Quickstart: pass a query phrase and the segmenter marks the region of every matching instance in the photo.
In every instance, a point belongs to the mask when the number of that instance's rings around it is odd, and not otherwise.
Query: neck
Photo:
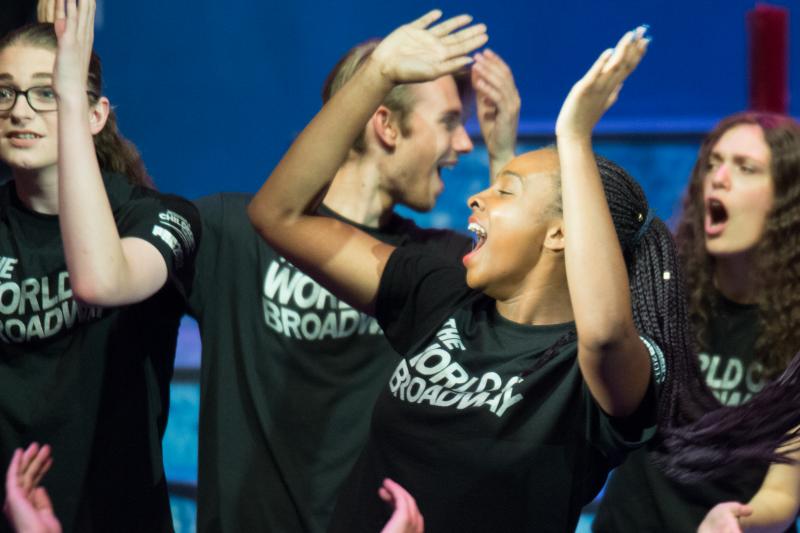
[[[513,322],[522,324],[541,325],[547,325],[560,324],[573,321],[574,317],[563,261],[557,261],[544,264],[540,262],[524,281],[522,288],[514,292],[510,297],[497,300],[496,307],[501,316]]]
[[[379,169],[369,158],[351,155],[348,159],[340,168],[333,180],[323,202],[325,206],[342,216],[353,222],[369,227],[377,228],[386,223],[392,215],[394,204],[390,197],[381,187]]]
[[[728,299],[739,304],[751,304],[757,302],[758,283],[754,275],[755,269],[755,258],[751,252],[744,253],[715,259],[714,281],[716,288]]]
[[[13,169],[13,177],[17,194],[23,205],[38,213],[52,215],[58,214],[58,178],[56,165],[52,165],[43,169],[34,170],[20,169]]]

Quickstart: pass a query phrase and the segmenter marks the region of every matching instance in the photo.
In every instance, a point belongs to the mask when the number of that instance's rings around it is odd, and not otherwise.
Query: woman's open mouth
[[[705,226],[705,231],[708,236],[716,236],[723,232],[729,217],[727,210],[724,204],[719,199],[711,198],[706,201]]]

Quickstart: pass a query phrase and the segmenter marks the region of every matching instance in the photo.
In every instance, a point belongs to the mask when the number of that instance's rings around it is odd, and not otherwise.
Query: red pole
[[[788,110],[788,10],[784,8],[766,4],[759,4],[746,15],[750,41],[750,109],[758,111],[766,111],[786,114]]]

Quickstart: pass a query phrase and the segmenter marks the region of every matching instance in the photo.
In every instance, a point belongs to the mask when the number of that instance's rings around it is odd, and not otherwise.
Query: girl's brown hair
[[[678,226],[677,241],[687,280],[690,320],[694,330],[695,342],[702,351],[708,348],[705,333],[708,329],[709,318],[714,314],[717,300],[713,282],[714,258],[706,251],[704,233],[704,206],[703,183],[712,149],[725,132],[744,123],[760,126],[771,152],[771,171],[774,188],[774,203],[766,221],[764,232],[756,250],[756,271],[751,274],[759,283],[758,298],[759,334],[756,344],[756,356],[765,368],[766,375],[773,378],[785,369],[794,355],[800,350],[800,124],[787,116],[758,112],[745,112],[727,117],[711,131],[702,144],[683,203],[683,213]]]
[[[105,172],[117,173],[125,176],[133,184],[151,188],[155,187],[135,146],[121,135],[118,129],[116,116],[112,108],[109,113],[105,126],[93,139],[100,169]],[[10,33],[0,40],[0,50],[13,46],[31,46],[55,51],[57,47],[57,39],[53,24],[47,23],[38,23],[25,26]],[[88,80],[88,88],[90,103],[95,104],[102,93],[102,69],[99,57],[93,51],[90,62]]]

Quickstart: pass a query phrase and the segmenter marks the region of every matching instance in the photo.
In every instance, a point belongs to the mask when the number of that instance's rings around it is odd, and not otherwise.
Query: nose
[[[29,118],[35,115],[36,111],[31,108],[24,94],[17,94],[15,103],[7,112],[12,119]]]
[[[716,168],[711,171],[710,176],[711,184],[713,188],[730,189],[730,179],[729,164],[722,162]]]
[[[467,199],[467,203],[468,207],[474,211],[483,211],[485,206],[483,196],[486,192],[485,190],[471,196]]]
[[[465,154],[471,152],[473,149],[473,144],[465,128],[462,123],[454,132],[451,142],[452,149],[459,154]]]

